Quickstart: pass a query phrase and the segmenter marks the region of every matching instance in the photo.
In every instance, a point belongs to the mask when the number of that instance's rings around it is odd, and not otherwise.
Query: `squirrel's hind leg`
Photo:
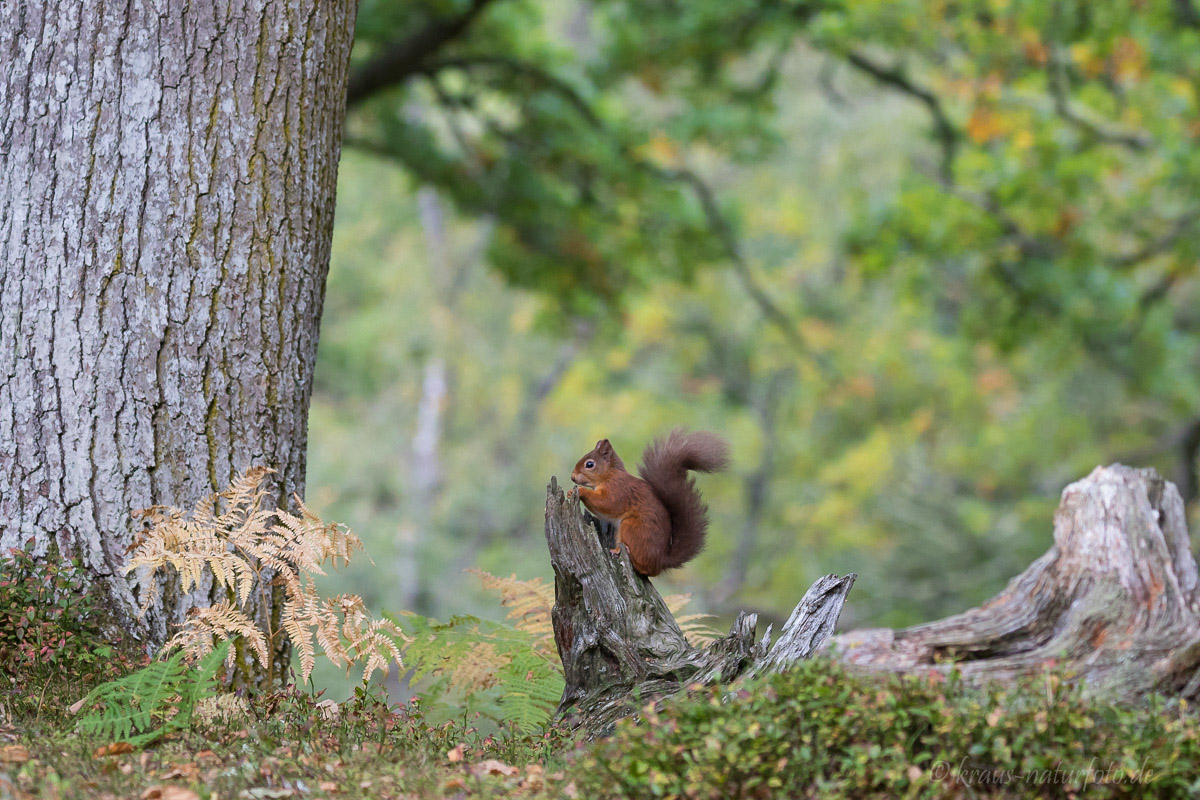
[[[632,565],[637,572],[648,577],[653,577],[663,572],[662,561],[664,555],[655,544],[656,537],[637,519],[623,519],[620,524],[617,534],[617,548],[612,553],[618,553],[620,545],[624,544],[629,552]]]

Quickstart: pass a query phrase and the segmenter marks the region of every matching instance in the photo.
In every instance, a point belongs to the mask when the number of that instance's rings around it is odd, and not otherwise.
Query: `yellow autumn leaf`
[[[827,351],[836,343],[838,332],[828,322],[812,317],[806,317],[799,324],[800,329],[803,339],[812,350],[819,352]]]
[[[1140,80],[1145,73],[1147,62],[1147,57],[1144,49],[1137,40],[1128,36],[1120,38],[1115,42],[1110,60],[1112,73],[1116,80],[1125,83],[1131,83]]]
[[[1071,59],[1088,77],[1096,77],[1104,71],[1105,61],[1097,55],[1092,43],[1087,41],[1074,43],[1069,49]]]
[[[984,144],[997,138],[1005,132],[1005,127],[1001,118],[992,110],[985,106],[976,106],[966,124],[966,130],[969,137],[977,144]]]
[[[657,132],[642,149],[647,157],[661,164],[668,165],[677,163],[679,158],[679,149],[675,142],[661,132]]]

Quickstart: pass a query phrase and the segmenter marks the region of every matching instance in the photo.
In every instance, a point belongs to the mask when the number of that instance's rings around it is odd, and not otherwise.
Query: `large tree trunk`
[[[862,669],[918,673],[956,668],[969,680],[1011,680],[1056,666],[1086,681],[1089,689],[1131,698],[1156,689],[1195,698],[1200,692],[1200,598],[1196,563],[1191,553],[1182,500],[1175,486],[1150,469],[1137,469],[1116,465],[1099,468],[1065,489],[1055,519],[1053,547],[996,596],[978,608],[945,619],[902,630],[878,629],[854,631],[833,638],[830,649],[843,661]],[[971,565],[948,565],[967,570]]]
[[[0,14],[0,261],[0,547],[80,558],[108,591],[115,619],[126,619],[137,590],[123,577],[123,554],[132,534],[130,511],[156,504],[188,506],[255,463],[277,468],[276,497],[303,491],[308,407],[329,250],[355,0],[216,0],[212,3],[51,1],[5,4]],[[206,590],[184,597],[169,589],[155,601],[140,633],[153,644],[193,606],[209,604]]]

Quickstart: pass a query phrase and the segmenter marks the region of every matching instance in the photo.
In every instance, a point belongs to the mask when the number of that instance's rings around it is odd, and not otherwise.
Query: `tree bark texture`
[[[308,407],[329,252],[348,63],[356,6],[355,0],[216,0],[204,3],[47,1],[0,6],[0,312],[0,547],[79,557],[107,587],[119,619],[138,591],[123,576],[124,551],[133,533],[130,511],[159,503],[187,507],[253,464],[277,468],[277,497],[303,491]],[[184,597],[168,590],[154,605],[141,633],[156,642],[192,607],[210,602],[205,589]]]
[[[811,656],[831,635],[855,576],[821,578],[810,588],[772,646],[770,627],[761,641],[756,641],[756,615],[743,613],[737,617],[728,635],[701,649],[688,642],[651,581],[634,570],[624,549],[618,557],[610,553],[614,531],[591,517],[585,521],[576,495],[566,496],[553,478],[548,488],[545,531],[555,574],[556,601],[551,616],[566,683],[557,716],[560,720],[590,736],[607,735],[615,721],[636,711],[640,706],[678,692],[690,685],[724,683],[762,672],[781,671],[797,661]]]
[[[834,638],[829,647],[840,660],[862,669],[898,672],[947,671],[954,664],[968,680],[1010,679],[1039,673],[1049,665],[1065,668],[1095,690],[1129,698],[1154,690],[1200,697],[1200,592],[1180,492],[1153,470],[1114,466],[1096,468],[1089,476],[1066,487],[1054,519],[1054,545],[998,595],[979,607],[949,618],[902,630],[878,629],[854,631]]]

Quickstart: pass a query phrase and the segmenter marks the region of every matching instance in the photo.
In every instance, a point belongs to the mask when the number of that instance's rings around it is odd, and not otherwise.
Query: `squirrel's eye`
[[[592,460],[588,460],[585,464],[585,468],[586,468],[590,469],[595,467],[595,462]]]

